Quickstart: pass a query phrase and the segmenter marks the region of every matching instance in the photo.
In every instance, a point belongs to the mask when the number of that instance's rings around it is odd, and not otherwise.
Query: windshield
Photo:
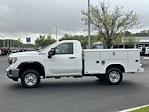
[[[57,42],[54,43],[48,46],[44,47],[40,49],[39,48],[39,52],[44,52],[49,49],[57,43]]]

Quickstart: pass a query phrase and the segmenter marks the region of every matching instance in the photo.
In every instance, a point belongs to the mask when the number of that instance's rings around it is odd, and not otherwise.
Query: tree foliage
[[[80,41],[83,48],[86,48],[88,44],[88,41],[87,36],[79,35],[74,35],[64,34],[63,38],[60,39],[60,41],[65,40],[76,40]],[[101,41],[101,37],[97,35],[95,35],[93,36],[92,34],[91,39],[91,44],[98,41]]]
[[[131,36],[138,37],[144,37],[149,36],[149,30],[142,30],[142,31],[135,33],[133,33],[129,31],[125,31],[124,34],[125,37],[133,37]]]
[[[57,41],[54,39],[49,35],[48,36],[42,35],[44,36],[40,35],[35,41],[36,46],[41,47],[47,46],[55,42]]]
[[[114,42],[119,35],[121,33],[126,30],[136,27],[139,24],[137,15],[136,14],[133,10],[129,11],[125,11],[124,8],[116,6],[112,11],[109,6],[105,2],[101,2],[100,4],[99,2],[99,6],[91,6],[90,16],[91,20],[91,25],[92,29],[99,32],[103,38],[105,43],[109,49],[110,48],[111,48],[114,43]],[[83,10],[82,13],[83,17],[82,19],[85,23],[86,25],[88,22],[88,11]]]
[[[149,30],[144,30],[142,31],[138,32],[140,33],[134,33],[133,36],[140,37],[149,36]]]
[[[123,39],[123,43],[129,45],[135,45],[140,41],[135,37],[124,37]]]
[[[0,39],[0,47],[19,47],[23,44],[20,42],[20,40],[7,39],[3,40]]]

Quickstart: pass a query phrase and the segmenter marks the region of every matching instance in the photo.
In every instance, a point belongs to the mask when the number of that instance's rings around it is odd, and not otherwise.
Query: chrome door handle
[[[69,57],[69,59],[75,59],[75,57]]]

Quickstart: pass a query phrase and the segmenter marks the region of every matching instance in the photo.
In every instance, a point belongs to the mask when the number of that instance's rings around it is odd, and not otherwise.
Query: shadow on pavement
[[[41,90],[48,89],[50,90],[55,89],[53,90],[58,89],[56,90],[60,89],[63,89],[68,88],[66,89],[71,89],[73,90],[74,88],[77,89],[75,88],[80,89],[93,89],[98,88],[96,89],[101,89],[106,88],[104,89],[114,88],[119,89],[117,88],[122,89],[126,89],[130,88],[128,89],[133,88],[131,89],[139,88],[143,88],[141,87],[143,86],[138,83],[133,82],[126,80],[125,80],[119,85],[108,85],[101,81],[97,79],[98,80],[92,80],[86,81],[88,80],[83,81],[85,80],[81,81],[72,81],[74,82],[66,81],[51,81],[53,82],[47,81],[42,81],[39,87],[37,88],[23,88],[21,84],[22,83],[9,84],[7,87],[10,89],[18,90],[21,89],[25,90],[23,89]]]

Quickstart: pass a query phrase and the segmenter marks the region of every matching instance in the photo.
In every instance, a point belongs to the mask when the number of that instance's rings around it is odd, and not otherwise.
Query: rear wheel
[[[21,78],[21,82],[23,86],[27,88],[31,88],[38,87],[40,83],[40,73],[39,75],[38,71],[31,69],[27,69],[29,70],[26,70],[22,73]]]
[[[106,77],[105,78],[107,83],[109,84],[116,85],[120,84],[123,78],[122,71],[118,68],[109,68],[111,69],[107,70]]]

